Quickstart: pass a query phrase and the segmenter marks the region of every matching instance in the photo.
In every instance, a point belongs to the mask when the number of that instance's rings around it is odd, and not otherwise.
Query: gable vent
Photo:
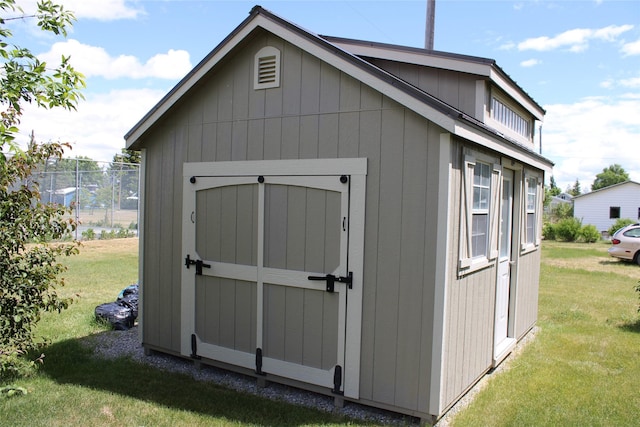
[[[280,83],[280,51],[273,47],[268,46],[263,48],[255,55],[254,78],[254,89],[262,89],[279,87]]]

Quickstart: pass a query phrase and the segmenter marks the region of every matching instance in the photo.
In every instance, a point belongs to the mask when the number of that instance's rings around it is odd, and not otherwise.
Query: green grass
[[[540,289],[539,329],[535,338],[518,356],[506,359],[509,369],[494,375],[469,406],[452,419],[453,426],[532,426],[630,426],[639,424],[640,404],[640,316],[637,312],[639,300],[634,288],[640,277],[640,266],[609,259],[604,243],[592,245],[544,242]],[[45,315],[37,331],[52,341],[45,349],[45,364],[38,374],[14,383],[30,392],[25,396],[0,400],[0,426],[114,426],[135,425],[164,426],[252,426],[362,425],[339,416],[231,391],[211,383],[199,382],[183,375],[166,373],[128,359],[111,361],[97,358],[80,343],[81,339],[104,330],[104,326],[93,321],[93,307],[103,302],[112,301],[121,289],[135,281],[137,274],[137,249],[132,239],[88,243],[79,256],[69,260],[67,284],[61,291],[77,300],[65,313]]]
[[[46,314],[38,328],[38,334],[48,338],[50,344],[44,348],[45,362],[38,374],[13,383],[28,390],[28,395],[11,398],[0,398],[0,426],[6,426],[237,426],[366,425],[338,415],[260,398],[253,395],[235,392],[211,383],[196,381],[185,375],[162,372],[129,359],[105,360],[96,357],[79,342],[82,338],[105,330],[105,326],[93,320],[93,309],[98,304],[115,300],[120,290],[137,280],[137,243],[132,238],[105,242],[88,242],[79,256],[68,259],[69,270],[66,275],[66,285],[60,292],[76,299],[69,309],[59,314]]]
[[[454,426],[480,425],[505,426],[630,426],[640,424],[640,402],[640,317],[637,312],[639,300],[634,288],[640,276],[640,266],[617,262],[611,263],[604,245],[561,244],[553,242],[545,242],[543,248],[543,261],[540,285],[539,331],[534,341],[527,346],[519,356],[508,361],[510,368],[491,379],[487,388],[480,392],[470,406],[454,418]],[[621,272],[601,271],[603,266],[618,267]],[[629,267],[633,267],[637,278],[629,277]]]

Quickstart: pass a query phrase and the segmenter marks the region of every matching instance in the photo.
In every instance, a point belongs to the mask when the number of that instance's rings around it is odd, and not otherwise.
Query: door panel
[[[181,353],[186,356],[203,357],[254,370],[259,374],[276,375],[326,387],[352,398],[358,398],[362,304],[362,287],[366,159],[330,159],[239,162],[191,163],[184,164],[182,231],[183,263],[181,293]]]

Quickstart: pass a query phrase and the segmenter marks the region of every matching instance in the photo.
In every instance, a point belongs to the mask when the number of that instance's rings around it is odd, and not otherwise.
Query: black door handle
[[[334,292],[335,286],[335,282],[346,283],[351,290],[352,286],[353,278],[353,273],[349,271],[348,276],[337,276],[330,274],[323,276],[308,276],[308,280],[315,281],[327,281],[326,292]]]

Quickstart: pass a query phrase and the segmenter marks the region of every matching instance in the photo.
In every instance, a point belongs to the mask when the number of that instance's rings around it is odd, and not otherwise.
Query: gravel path
[[[267,387],[258,387],[254,378],[227,371],[203,364],[199,367],[191,361],[181,358],[156,352],[146,357],[143,347],[139,344],[138,327],[125,331],[107,331],[87,338],[88,345],[92,346],[97,356],[107,359],[122,357],[130,357],[135,361],[149,365],[161,370],[186,374],[198,381],[211,381],[229,388],[274,400],[278,400],[313,408],[323,411],[342,414],[351,418],[382,425],[401,426],[419,426],[419,419],[345,401],[344,408],[336,408],[331,397],[269,382]],[[489,375],[487,375],[452,408],[435,426],[442,427],[449,426],[451,417],[468,405],[478,393],[495,374],[507,368],[512,355]],[[536,331],[534,330],[519,344],[514,353],[519,352],[523,345],[531,341]]]

